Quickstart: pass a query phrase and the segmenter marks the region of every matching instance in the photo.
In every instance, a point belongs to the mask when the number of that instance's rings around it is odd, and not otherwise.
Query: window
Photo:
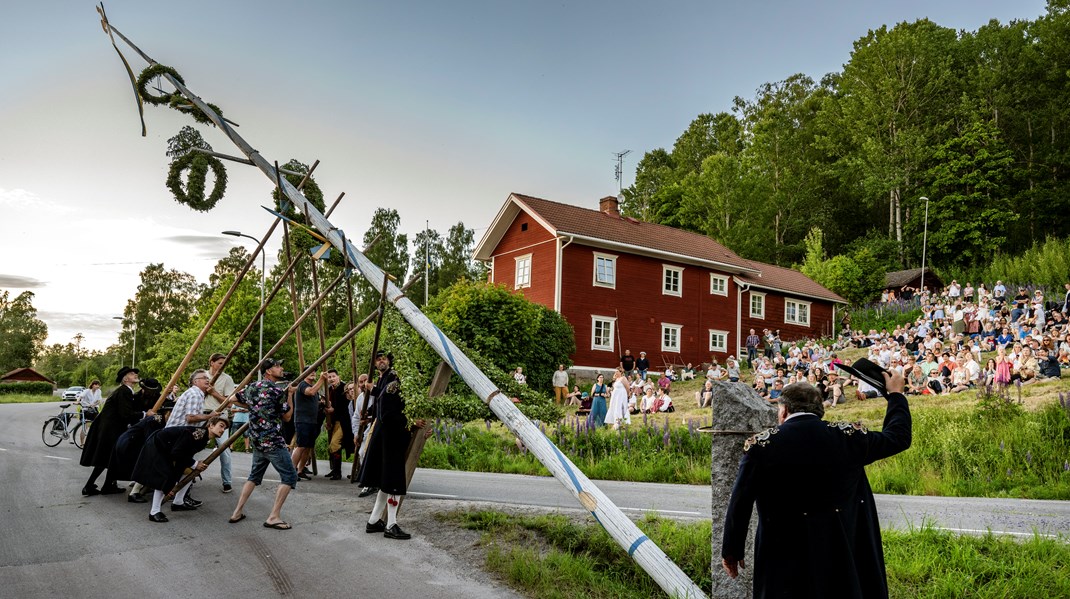
[[[515,270],[515,283],[514,288],[531,287],[531,254],[515,258],[516,263]]]
[[[785,323],[796,324],[806,326],[810,326],[810,303],[787,299],[785,302]]]
[[[594,253],[594,279],[593,284],[596,286],[615,288],[616,273],[616,269],[615,265],[617,256],[605,254]]]
[[[682,325],[662,323],[662,351],[680,352],[680,341]]]
[[[611,317],[596,316],[592,315],[592,339],[591,350],[614,351],[613,337],[614,335],[615,318]]]
[[[663,265],[663,295],[667,295],[682,296],[682,274],[683,268]]]
[[[760,318],[764,319],[765,313],[765,293],[757,293],[752,291],[750,294],[750,316],[753,318]]]
[[[721,330],[709,330],[709,351],[727,353],[727,344],[728,332]]]
[[[723,296],[727,296],[727,287],[728,277],[714,274],[711,273],[710,278],[710,293]]]

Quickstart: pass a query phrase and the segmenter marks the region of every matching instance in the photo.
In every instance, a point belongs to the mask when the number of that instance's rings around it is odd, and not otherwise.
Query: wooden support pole
[[[198,349],[245,275],[250,269],[255,261],[258,252],[262,251],[267,241],[282,219],[276,218],[266,234],[260,241],[255,251],[251,254],[242,268],[236,275],[230,287],[218,304],[168,382],[162,389],[159,397],[151,410],[152,414],[158,412],[169,394],[174,388],[182,374],[189,364]]]
[[[191,148],[192,151],[243,164],[255,166],[252,160],[241,158],[201,148]],[[295,176],[303,176],[303,173],[280,168],[280,171],[285,174]]]
[[[685,598],[706,597],[705,593],[654,543],[513,404],[476,365],[389,280],[381,269],[353,246],[293,185],[278,176],[278,168],[273,166],[210,107],[173,76],[165,74],[165,78],[200,110],[270,179],[276,180],[285,194],[295,205],[304,207],[305,215],[315,229],[346,255],[349,261],[373,287],[384,286],[389,300],[412,327],[451,367],[488,406],[491,411],[517,436],[550,472],[604,528],[607,532],[654,580],[669,596]],[[151,64],[156,63],[109,23],[106,30],[122,38],[131,48]]]

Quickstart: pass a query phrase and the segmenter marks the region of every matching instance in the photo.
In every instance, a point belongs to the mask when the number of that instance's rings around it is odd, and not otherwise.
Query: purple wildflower
[[[999,445],[999,448],[1002,453],[1005,449],[1005,446],[1004,441],[1001,441]]]
[[[1009,467],[1006,472],[1006,476],[1009,477],[1013,476],[1012,475],[1012,471]]]
[[[492,424],[490,420],[488,419],[489,420],[485,420],[485,423],[487,431],[490,431],[491,429]]]
[[[1026,453],[1025,460],[1027,464],[1027,465],[1031,465],[1032,459],[1032,455],[1031,450]]]
[[[663,443],[665,447],[669,447],[671,443],[671,438],[670,433],[666,427],[666,429],[663,438]]]
[[[1063,467],[1064,471],[1069,472],[1070,472],[1070,460],[1064,460],[1064,464]]]

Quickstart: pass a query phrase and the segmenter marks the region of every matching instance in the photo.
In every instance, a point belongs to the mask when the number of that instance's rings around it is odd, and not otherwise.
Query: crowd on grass
[[[555,375],[554,385],[559,403],[578,407],[578,414],[588,414],[592,426],[626,424],[629,415],[675,411],[671,388],[675,381],[704,380],[702,388],[694,394],[698,408],[711,406],[714,381],[750,384],[760,396],[775,403],[786,386],[799,382],[809,383],[820,391],[827,407],[836,406],[852,396],[860,400],[877,396],[876,390],[835,366],[852,364],[837,355],[845,348],[866,348],[865,358],[881,367],[903,374],[908,395],[944,395],[981,387],[998,387],[1061,378],[1061,371],[1070,367],[1070,282],[1061,301],[1046,301],[1043,290],[1019,287],[1013,296],[1000,280],[989,290],[985,284],[961,286],[956,280],[937,294],[904,287],[898,299],[891,291],[884,294],[881,301],[911,301],[921,308],[921,316],[910,323],[888,329],[852,330],[848,316],[842,321],[843,329],[833,343],[810,339],[784,342],[778,330],[748,331],[746,358],[729,356],[722,365],[716,358],[697,366],[689,363],[678,371],[670,365],[660,372],[652,371],[644,351],[636,357],[626,350],[610,380],[600,373],[588,391],[576,385],[569,389],[564,364]],[[984,360],[984,353],[996,354]]]

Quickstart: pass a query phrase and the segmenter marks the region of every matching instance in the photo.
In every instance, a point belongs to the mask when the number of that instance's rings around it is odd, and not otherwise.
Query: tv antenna
[[[614,154],[616,159],[615,174],[615,178],[618,183],[618,193],[622,193],[623,158],[627,155],[631,153],[631,150],[624,150]]]

